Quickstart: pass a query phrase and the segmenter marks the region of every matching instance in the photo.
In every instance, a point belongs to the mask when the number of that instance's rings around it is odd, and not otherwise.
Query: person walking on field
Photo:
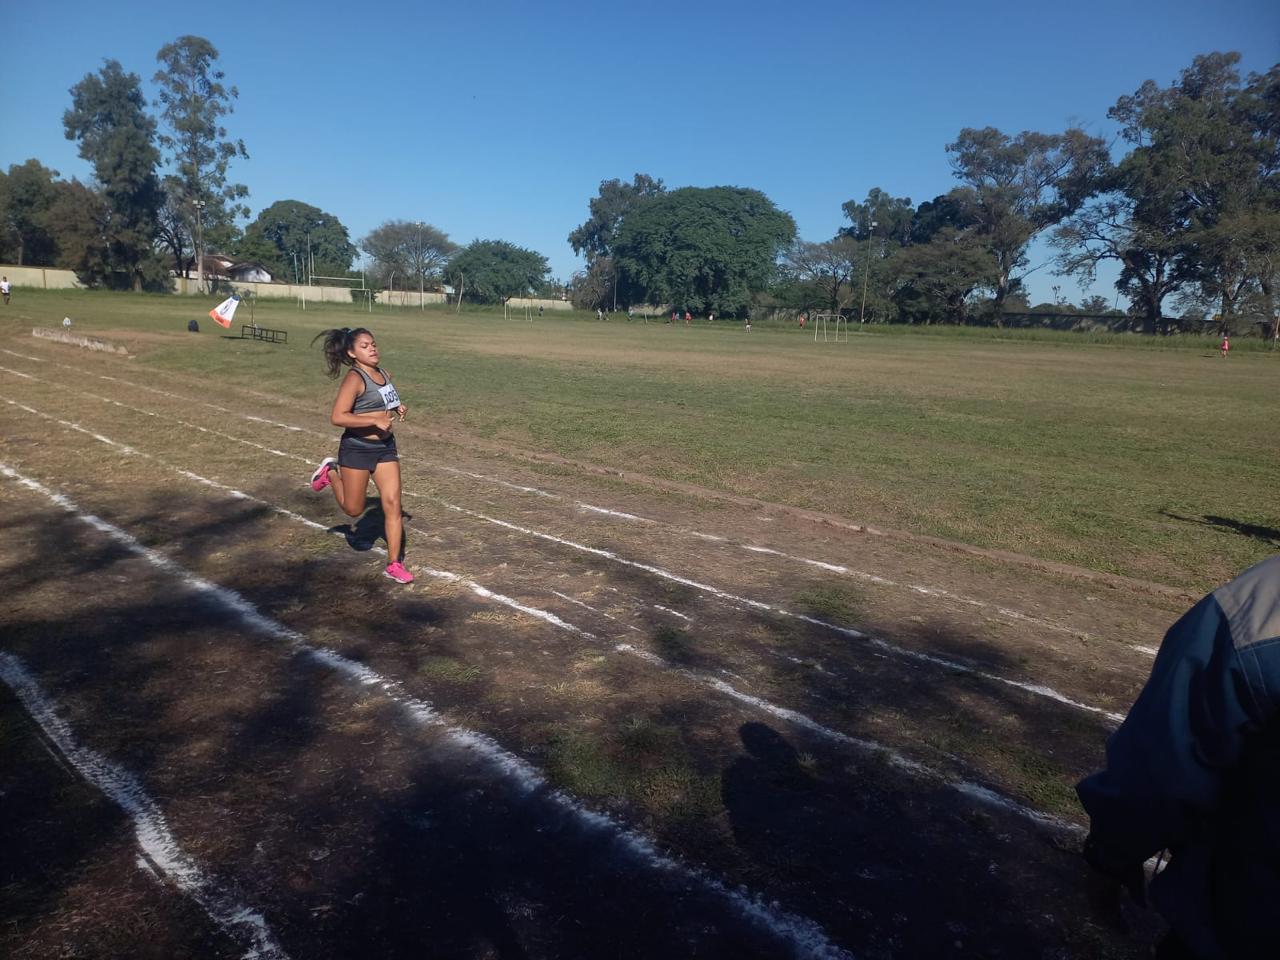
[[[1220,346],[1221,352],[1221,356],[1226,359],[1230,348],[1229,339],[1229,335],[1224,333]]]
[[[389,561],[383,575],[400,583],[411,583],[415,576],[403,566],[403,518],[401,510],[401,474],[393,423],[405,421],[407,409],[398,396],[388,373],[379,366],[379,351],[372,333],[364,328],[343,328],[324,331],[311,341],[321,340],[329,377],[337,378],[343,366],[349,368],[342,380],[331,411],[331,424],[344,428],[337,458],[325,457],[311,476],[310,485],[315,492],[331,486],[338,506],[350,517],[358,517],[365,509],[368,482],[372,477],[381,501]]]
[[[8,305],[10,301],[11,291],[11,285],[6,276],[0,277],[0,295],[2,295],[4,304]]]

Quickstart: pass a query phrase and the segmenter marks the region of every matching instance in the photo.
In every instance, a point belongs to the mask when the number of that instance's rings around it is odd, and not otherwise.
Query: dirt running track
[[[1083,825],[1070,785],[1098,764],[1105,739],[1147,675],[1153,648],[1182,605],[1157,592],[854,531],[774,510],[504,453],[484,441],[409,422],[401,430],[411,588],[383,580],[378,504],[352,525],[303,481],[334,444],[325,397],[306,407],[227,387],[216,394],[131,361],[15,337],[0,345],[0,680],[0,956],[77,957],[845,957],[1138,957],[1159,931],[1150,917],[1097,900],[1077,854]]]

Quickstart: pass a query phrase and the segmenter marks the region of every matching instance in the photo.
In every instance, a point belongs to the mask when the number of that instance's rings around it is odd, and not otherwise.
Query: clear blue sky
[[[579,266],[566,240],[602,180],[645,172],[672,186],[736,185],[760,189],[794,216],[805,239],[828,239],[843,223],[840,205],[876,186],[919,203],[954,186],[944,147],[963,126],[1055,132],[1074,122],[1109,136],[1108,106],[1149,78],[1168,84],[1199,52],[1239,50],[1246,70],[1265,70],[1280,59],[1280,4],[1273,0],[1080,0],[1071,4],[1019,4],[992,0],[891,2],[667,2],[391,2],[361,4],[275,0],[179,3],[46,0],[6,6],[1,23],[0,83],[9,110],[0,124],[0,165],[36,158],[68,177],[89,174],[60,126],[70,87],[110,57],[141,76],[150,96],[157,49],[182,34],[202,34],[217,46],[227,78],[241,93],[228,133],[245,141],[251,159],[233,164],[232,178],[249,186],[254,213],[278,199],[299,199],[337,215],[356,240],[387,218],[423,219],[445,230],[455,242],[500,238],[540,251],[562,279]],[[1077,288],[1044,268],[1029,279],[1034,300],[1049,299],[1054,282],[1075,300]]]

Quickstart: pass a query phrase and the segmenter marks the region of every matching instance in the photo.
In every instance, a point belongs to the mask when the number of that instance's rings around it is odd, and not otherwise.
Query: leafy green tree
[[[1100,295],[1092,295],[1083,299],[1079,308],[1080,312],[1085,314],[1100,315],[1112,313],[1112,302],[1105,297]]]
[[[1058,223],[1078,209],[1093,188],[1097,175],[1109,162],[1105,142],[1074,127],[1059,135],[1024,131],[1013,138],[992,127],[980,129],[965,128],[946,149],[953,155],[953,172],[968,188],[955,196],[967,204],[978,230],[993,253],[998,267],[994,301],[995,321],[999,325],[1005,299],[1022,284],[1018,272],[1027,265],[1026,250],[1034,236]]]
[[[450,258],[459,249],[445,233],[432,225],[418,221],[388,220],[373,230],[360,241],[360,247],[373,261],[373,274],[382,286],[398,281],[405,290],[415,285],[421,288],[434,281]]]
[[[133,290],[141,290],[147,277],[154,274],[154,268],[146,263],[153,259],[153,242],[157,233],[157,213],[163,199],[157,172],[159,153],[155,144],[156,122],[147,114],[139,76],[125,73],[117,61],[108,59],[98,74],[88,74],[71,89],[72,105],[62,116],[66,138],[78,141],[79,155],[93,166],[95,177],[110,216],[104,224],[110,270],[128,275]]]
[[[576,308],[585,310],[612,309],[616,295],[616,268],[612,257],[598,256],[591,260],[587,269],[574,274],[572,289],[572,302]]]
[[[261,212],[248,226],[235,248],[236,255],[260,262],[270,270],[275,278],[305,280],[311,273],[333,276],[343,275],[350,270],[357,251],[350,240],[347,229],[335,216],[308,204],[294,200],[276,201]],[[309,259],[315,263],[314,270],[309,268]]]
[[[619,296],[627,302],[671,303],[697,312],[740,313],[749,306],[752,293],[766,288],[776,274],[778,257],[796,235],[795,221],[759,191],[734,187],[694,188],[690,186],[653,198],[630,212],[623,221],[614,245],[614,257],[619,276]]]
[[[852,282],[856,268],[862,259],[858,252],[858,243],[852,236],[842,235],[820,244],[797,239],[787,250],[783,258],[792,283],[807,287],[812,293],[812,298],[802,297],[804,307],[820,307],[834,313],[847,306],[852,292]],[[794,299],[794,295],[785,299]]]
[[[491,303],[503,302],[513,297],[529,295],[546,282],[550,269],[545,256],[502,240],[476,240],[457,253],[449,262],[446,272],[447,279],[460,293],[480,302]]]
[[[894,298],[902,314],[926,323],[940,321],[963,324],[969,319],[973,295],[982,288],[994,289],[1000,274],[1000,267],[996,256],[977,234],[944,228],[929,243],[910,246],[895,254],[893,260],[896,283]]]
[[[946,194],[936,197],[931,201],[923,201],[912,215],[909,243],[914,244],[928,243],[941,231],[948,228],[957,232],[969,230],[978,227],[970,195],[960,187]]]
[[[116,245],[114,212],[104,193],[73,179],[69,182],[59,181],[56,185],[56,198],[48,213],[47,222],[60,252],[57,265],[74,271],[84,285],[112,289],[139,289],[167,293],[172,280],[159,256],[147,256],[130,271],[121,267],[121,254]]]
[[[569,234],[568,240],[577,254],[586,256],[589,265],[598,258],[611,256],[620,226],[627,214],[644,203],[667,192],[662,181],[637,172],[630,184],[618,179],[601,181],[598,196],[589,201],[590,218]]]
[[[1280,242],[1280,154],[1277,150],[1277,121],[1274,108],[1280,99],[1280,68],[1250,79],[1249,88],[1242,88],[1237,70],[1238,53],[1198,55],[1175,83],[1165,88],[1148,79],[1134,94],[1121,97],[1107,114],[1121,124],[1122,137],[1133,149],[1115,166],[1095,177],[1095,198],[1057,230],[1052,242],[1059,248],[1058,270],[1090,280],[1102,260],[1117,260],[1122,267],[1117,287],[1131,299],[1149,333],[1160,328],[1164,299],[1177,293],[1184,302],[1215,310],[1228,327],[1240,301],[1255,284],[1270,283]]]
[[[224,72],[216,68],[219,53],[206,38],[188,35],[162,47],[155,58],[162,65],[153,78],[159,90],[156,106],[161,108],[162,131],[158,142],[167,153],[171,172],[163,181],[168,196],[167,209],[176,219],[177,229],[164,230],[163,239],[178,263],[185,262],[185,249],[202,229],[225,230],[233,225],[236,217],[249,215],[248,207],[241,202],[249,195],[246,185],[227,182],[228,167],[233,159],[249,157],[242,140],[229,140],[222,118],[234,112],[233,102],[238,96],[237,88],[224,86]]]
[[[1186,218],[1158,176],[1153,183],[1150,169],[1144,164],[1122,164],[1116,180],[1117,188],[1088,205],[1056,229],[1049,242],[1060,251],[1056,258],[1058,274],[1076,276],[1084,286],[1093,282],[1099,264],[1110,259],[1121,263],[1121,272],[1116,285],[1144,319],[1144,331],[1155,334],[1162,321],[1164,300],[1193,281],[1194,270],[1185,241]]]
[[[47,223],[48,214],[57,196],[55,181],[58,172],[45,167],[33,158],[22,163],[11,165],[7,174],[0,172],[0,256],[19,265],[50,265],[56,261],[57,247]]]
[[[895,198],[878,187],[870,190],[865,201],[858,203],[852,200],[846,202],[841,206],[845,216],[851,225],[843,230],[841,234],[865,241],[874,235],[884,241],[891,241],[901,246],[910,242],[914,210],[910,198]]]
[[[48,221],[60,251],[58,266],[73,270],[85,285],[96,287],[109,283],[112,273],[109,246],[106,237],[110,214],[107,202],[101,194],[73,178],[70,182],[58,183],[55,200],[49,211]]]

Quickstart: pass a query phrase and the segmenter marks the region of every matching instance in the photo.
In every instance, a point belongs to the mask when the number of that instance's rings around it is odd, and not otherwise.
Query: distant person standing
[[[0,295],[2,295],[4,304],[8,305],[10,301],[11,291],[11,285],[6,276],[0,278]]]
[[[1227,358],[1230,347],[1228,334],[1224,333],[1220,344],[1221,356]],[[7,292],[6,294],[6,303],[7,301]]]
[[[714,313],[709,311],[707,319],[708,323],[709,323],[714,321]]]
[[[539,318],[543,318],[543,307],[541,304],[538,309],[538,314]]]
[[[686,309],[684,316],[685,324],[689,326],[692,322],[692,316],[690,311]]]
[[[597,312],[598,320],[602,321],[604,318],[604,314],[603,309],[598,307]]]
[[[752,328],[751,319],[749,313],[745,316],[745,332],[750,333]]]

